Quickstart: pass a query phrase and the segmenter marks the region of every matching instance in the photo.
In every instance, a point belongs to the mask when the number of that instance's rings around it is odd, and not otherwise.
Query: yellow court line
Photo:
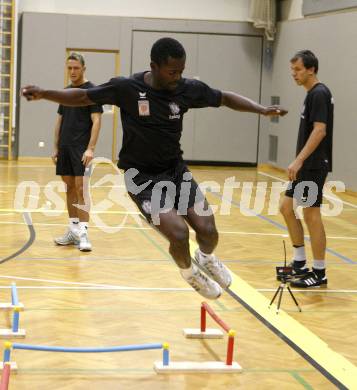
[[[341,355],[333,351],[325,342],[312,332],[282,310],[276,315],[276,307],[274,304],[269,310],[269,305],[270,301],[263,295],[238,276],[231,271],[233,281],[229,290],[235,294],[266,321],[280,332],[314,361],[333,377],[349,389],[357,389],[357,367]],[[194,253],[198,246],[194,241],[190,240],[190,248],[191,256],[194,257]]]

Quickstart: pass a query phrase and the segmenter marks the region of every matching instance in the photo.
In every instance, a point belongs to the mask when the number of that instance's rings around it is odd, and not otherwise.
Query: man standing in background
[[[101,105],[90,105],[82,107],[70,107],[59,104],[57,121],[55,126],[54,149],[52,158],[56,166],[56,174],[61,176],[66,186],[66,199],[69,218],[69,227],[66,233],[61,237],[54,240],[57,245],[67,245],[76,244],[81,251],[92,251],[92,246],[88,237],[89,207],[89,199],[84,198],[85,193],[84,188],[85,182],[84,177],[85,171],[94,156],[94,151],[98,138],[101,125],[101,115],[103,111]],[[85,79],[85,62],[83,56],[78,53],[71,53],[67,59],[67,69],[71,84],[66,88],[76,88],[87,89],[95,86],[91,82]]]
[[[321,216],[320,206],[322,202],[323,188],[327,175],[332,169],[332,156],[333,122],[334,105],[333,98],[329,89],[317,79],[318,65],[318,59],[310,50],[303,50],[296,53],[291,60],[291,72],[296,83],[303,86],[307,91],[301,115],[297,145],[296,158],[287,169],[290,182],[280,208],[286,222],[294,250],[292,266],[293,270],[293,275],[297,278],[291,282],[291,286],[304,288],[326,286],[327,282],[325,271],[326,236]],[[306,266],[306,258],[304,242],[304,232],[302,224],[295,214],[296,205],[303,206],[303,214],[310,236],[313,258],[312,273]]]

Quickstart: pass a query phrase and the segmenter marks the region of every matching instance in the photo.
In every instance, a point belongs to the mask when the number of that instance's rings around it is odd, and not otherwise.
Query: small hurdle
[[[162,361],[163,366],[169,365],[170,360],[169,355],[169,343],[144,344],[108,347],[90,347],[88,348],[49,346],[12,343],[7,340],[4,344],[3,360],[0,364],[0,368],[3,373],[2,375],[1,384],[10,381],[5,377],[10,375],[7,371],[17,372],[18,367],[15,361],[10,361],[12,349],[35,351],[57,352],[72,353],[94,353],[117,352],[131,351],[146,350],[161,349],[163,350]],[[4,390],[8,387],[0,387],[0,390]]]
[[[154,369],[159,373],[173,373],[177,372],[186,373],[198,373],[196,372],[207,373],[211,372],[220,373],[234,373],[241,372],[242,368],[238,363],[233,361],[235,331],[228,326],[213,310],[206,302],[202,302],[201,306],[200,329],[183,329],[183,333],[186,338],[194,339],[220,339],[224,337],[223,332],[219,329],[210,329],[206,328],[207,312],[211,317],[228,335],[228,340],[226,360],[225,362],[216,361],[204,362],[171,362],[165,366],[159,362],[155,362]]]
[[[0,338],[24,338],[26,334],[25,330],[19,328],[20,315],[20,311],[24,311],[24,305],[19,302],[16,284],[12,282],[11,287],[11,303],[0,303],[0,309],[7,312],[11,311],[13,312],[12,321],[12,327],[10,328],[0,329]]]

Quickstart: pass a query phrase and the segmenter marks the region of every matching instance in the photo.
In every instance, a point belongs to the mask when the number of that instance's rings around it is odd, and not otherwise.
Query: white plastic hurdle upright
[[[0,329],[0,338],[4,339],[11,338],[24,338],[26,334],[25,330],[19,328],[20,312],[24,310],[24,305],[18,301],[18,297],[16,285],[15,283],[11,283],[11,303],[0,303],[0,310],[7,312],[13,312],[12,321],[12,327],[10,328]]]

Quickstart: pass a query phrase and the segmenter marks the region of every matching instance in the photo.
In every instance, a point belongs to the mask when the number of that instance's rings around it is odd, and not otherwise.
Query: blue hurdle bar
[[[162,349],[164,344],[141,344],[137,345],[117,346],[112,347],[92,348],[86,348],[64,347],[47,346],[33,345],[21,344],[17,343],[13,343],[12,346],[13,349],[31,350],[38,351],[64,352],[85,353],[92,353],[113,352],[134,351],[141,350]]]
[[[5,363],[10,361],[11,349],[29,350],[36,351],[62,352],[69,353],[93,353],[116,352],[133,351],[144,350],[163,349],[163,365],[168,367],[169,363],[169,343],[155,344],[148,344],[128,345],[124,346],[104,347],[76,348],[78,347],[65,347],[47,346],[13,343],[8,341],[4,343],[4,349],[3,362]]]

